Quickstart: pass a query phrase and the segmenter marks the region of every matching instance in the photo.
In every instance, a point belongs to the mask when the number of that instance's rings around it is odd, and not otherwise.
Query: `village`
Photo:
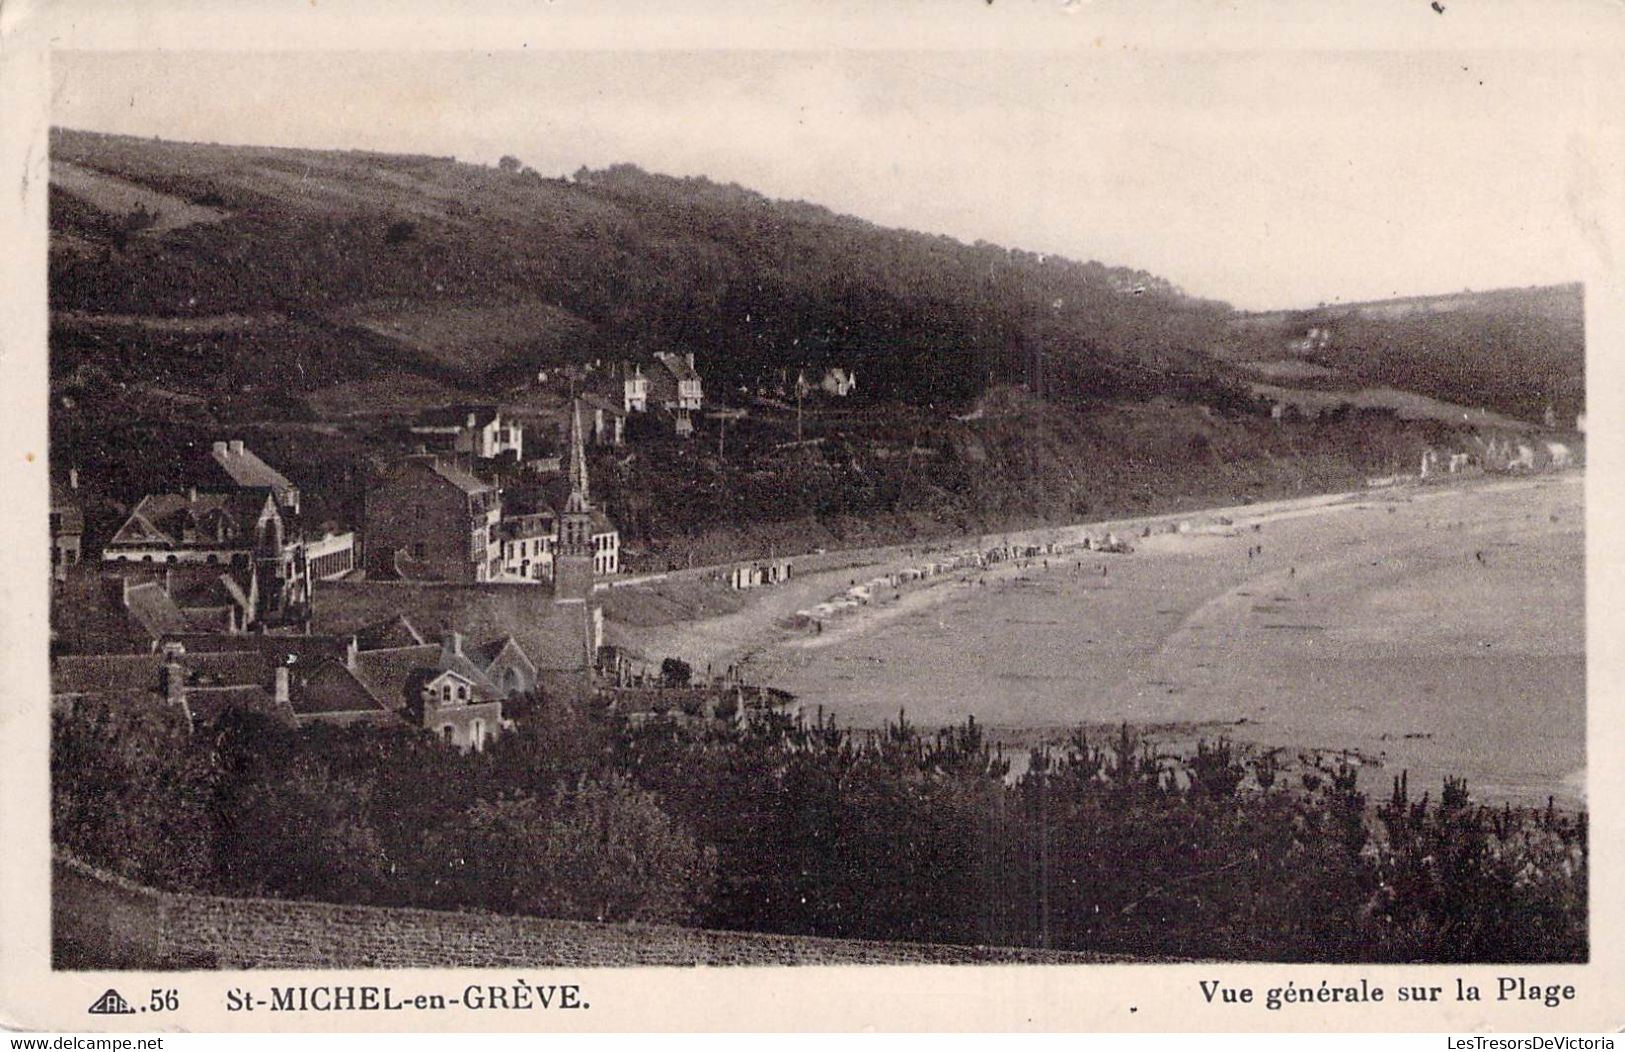
[[[650,362],[602,362],[537,373],[533,386],[563,404],[565,420],[549,422],[490,403],[430,407],[402,422],[399,453],[367,482],[360,523],[316,521],[302,513],[309,493],[238,438],[222,438],[176,471],[174,487],[142,496],[103,544],[87,545],[76,466],[52,480],[52,700],[61,709],[82,698],[139,694],[161,698],[199,720],[234,706],[260,710],[295,726],[410,723],[461,750],[481,750],[522,714],[556,703],[634,718],[743,719],[751,708],[785,708],[793,695],[747,677],[734,663],[697,670],[677,654],[649,654],[605,639],[605,594],[665,581],[666,571],[627,573],[619,532],[591,491],[587,450],[622,448],[650,429],[687,441],[701,413],[719,420],[719,433],[750,410],[709,404],[692,355],[656,354]],[[948,579],[971,583],[992,566],[1133,553],[1133,542],[1116,530],[1098,527],[1030,543],[995,540],[921,548],[918,560],[846,584],[780,620],[781,627],[816,637],[860,609]],[[1367,479],[1373,489],[1486,473],[1513,474],[1572,466],[1575,454],[1562,442],[1489,431],[1457,449],[1425,449],[1416,472]],[[768,376],[743,402],[798,413],[804,401],[846,399],[857,387],[850,369]],[[686,569],[681,575],[733,593],[782,585],[794,576],[798,557],[789,554]],[[1139,537],[1193,529],[1178,517],[1139,527]]]
[[[784,706],[788,695],[725,675],[699,679],[679,660],[645,663],[606,643],[599,591],[637,580],[622,573],[619,533],[591,495],[586,449],[626,443],[626,419],[646,414],[669,433],[685,438],[706,402],[691,356],[659,355],[649,364],[596,365],[552,378],[566,390],[565,455],[527,455],[526,428],[494,404],[424,410],[406,424],[407,448],[367,486],[362,523],[314,522],[303,514],[301,486],[238,439],[223,439],[175,470],[174,489],[143,495],[104,544],[87,545],[78,469],[70,466],[51,486],[52,704],[60,711],[87,697],[157,696],[198,721],[234,707],[257,709],[295,726],[410,723],[461,750],[481,750],[522,714],[546,704],[591,707],[626,716],[741,720],[752,707]],[[747,562],[716,572],[738,590],[777,583],[790,575],[789,559]],[[559,499],[517,506],[504,500],[503,480],[534,477],[553,483]],[[842,397],[853,388],[851,374],[831,370],[823,390]]]

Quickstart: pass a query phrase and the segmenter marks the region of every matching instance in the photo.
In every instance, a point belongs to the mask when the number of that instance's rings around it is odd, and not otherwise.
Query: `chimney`
[[[211,444],[214,455],[219,456],[223,456],[227,453],[228,445],[226,441],[215,441]]]
[[[463,638],[461,633],[456,631],[447,631],[443,636],[443,656],[463,658]]]
[[[79,486],[79,475],[77,467],[70,467],[68,476],[69,480],[69,486],[71,490],[77,490]]]
[[[198,499],[198,492],[197,487],[193,486],[188,489],[188,497],[190,503],[196,503]]]
[[[695,362],[695,358],[693,352],[689,352],[685,355],[688,366],[692,369],[694,368]]]
[[[166,701],[171,704],[178,705],[185,705],[185,668],[177,661],[171,660],[164,663],[162,677],[162,685]]]
[[[472,428],[476,425],[477,417],[474,412],[468,412],[466,420],[466,425],[468,428]]]
[[[229,444],[230,453],[235,456],[241,456],[245,453],[244,442],[241,440],[231,440]]]
[[[128,579],[122,574],[103,576],[102,581],[105,600],[114,608],[119,610],[128,609]]]
[[[274,698],[276,705],[280,708],[284,708],[290,705],[289,675],[289,667],[284,664],[280,664],[275,668],[274,683]]]
[[[353,671],[356,667],[359,649],[358,640],[355,635],[350,635],[346,646],[345,667]]]

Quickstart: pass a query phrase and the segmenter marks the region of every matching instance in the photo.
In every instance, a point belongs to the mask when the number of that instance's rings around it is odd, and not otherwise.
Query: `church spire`
[[[584,511],[590,508],[589,486],[581,417],[581,402],[577,399],[572,401],[569,434],[570,443],[568,477],[570,485],[569,510]]]
[[[577,399],[570,403],[568,476],[570,492],[559,517],[557,542],[554,552],[554,602],[575,602],[590,600],[596,569],[596,555],[594,547],[594,513],[589,500],[588,478],[581,415],[582,406]]]

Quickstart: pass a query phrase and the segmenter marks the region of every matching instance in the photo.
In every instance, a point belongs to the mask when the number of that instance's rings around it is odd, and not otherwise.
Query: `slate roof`
[[[589,651],[591,622],[590,603],[555,604],[549,588],[532,585],[508,585],[461,587],[373,582],[337,586],[318,592],[313,608],[313,631],[341,635],[395,613],[403,614],[423,631],[457,629],[473,640],[488,640],[511,636],[540,671],[579,671],[590,667],[596,655]]]
[[[147,634],[152,640],[157,640],[170,633],[188,632],[192,625],[180,608],[156,581],[149,581],[130,586],[127,592],[128,614]]]
[[[353,631],[359,647],[364,650],[373,650],[421,645],[427,641],[406,616],[398,614],[374,624],[362,626]]]
[[[298,489],[289,479],[270,466],[251,450],[241,446],[234,452],[230,445],[216,444],[211,451],[212,461],[239,487],[270,489],[282,501]]]
[[[328,660],[290,684],[290,702],[295,713],[299,715],[392,711],[394,707],[386,705],[370,691],[354,672],[340,662]]]
[[[430,466],[434,474],[457,487],[465,493],[471,495],[491,491],[493,487],[453,464],[437,460]]]
[[[218,687],[188,687],[185,696],[186,707],[194,718],[213,718],[230,709],[246,708],[274,715],[282,715],[272,693],[263,686],[255,684]]]
[[[503,693],[484,672],[491,662],[478,647],[468,649],[461,655],[452,653],[442,644],[423,645],[361,652],[357,654],[355,676],[381,705],[394,709],[409,707],[415,703],[422,684],[445,671],[455,672],[472,683],[480,700],[499,700]]]
[[[423,645],[362,652],[357,655],[355,676],[380,704],[392,709],[404,708],[409,697],[408,684],[415,669],[432,667],[438,662],[441,648],[437,643]]]
[[[53,694],[153,693],[158,690],[163,659],[160,655],[141,654],[137,655],[94,655],[57,657],[51,664],[51,688]]]
[[[554,536],[557,531],[557,515],[551,511],[504,517],[499,524],[499,531],[503,539],[508,540],[528,539]]]
[[[246,590],[233,572],[223,572],[220,566],[177,565],[170,567],[169,582],[169,594],[181,609],[234,607],[248,612],[252,607]],[[241,573],[246,577],[250,571],[245,570]]]
[[[222,515],[237,530],[236,537],[213,543],[207,540],[186,543],[190,547],[221,546],[239,548],[252,543],[252,529],[272,497],[268,489],[241,489],[225,493],[166,493],[144,495],[109,543],[110,548],[121,544],[159,544],[172,547],[180,545],[181,532],[189,517],[196,522],[206,522],[216,515]]]
[[[177,660],[186,670],[186,680],[189,690],[193,687],[264,686],[273,682],[274,666],[271,657],[256,649],[207,653],[190,653],[177,656]]]
[[[626,416],[627,412],[624,406],[624,394],[617,400],[597,392],[589,390],[579,396],[580,401],[594,408],[616,416]]]
[[[690,365],[684,356],[672,353],[657,352],[655,356],[660,363],[665,367],[674,379],[680,383],[686,381],[697,381],[701,379],[694,367]]]

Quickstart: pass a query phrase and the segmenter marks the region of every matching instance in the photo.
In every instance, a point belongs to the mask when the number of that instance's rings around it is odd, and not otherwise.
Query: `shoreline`
[[[733,613],[639,630],[640,639],[709,669],[789,690],[808,713],[817,707],[856,730],[877,727],[903,709],[922,729],[959,723],[968,715],[1024,762],[1026,747],[1083,726],[1165,727],[1168,746],[1224,736],[1238,744],[1330,756],[1346,752],[1369,760],[1365,791],[1376,797],[1402,768],[1429,782],[1437,772],[1467,775],[1481,798],[1578,802],[1584,798],[1584,636],[1582,472],[1411,485],[961,539],[957,544],[896,547],[866,566],[814,574],[764,589]],[[1137,549],[1127,556],[1075,550],[959,570],[876,594],[870,603],[827,619],[822,630],[788,627],[795,611],[886,570],[975,544],[1066,543],[1115,530]]]
[[[797,575],[785,584],[746,590],[743,607],[718,615],[679,618],[662,624],[639,626],[609,620],[606,626],[617,642],[656,664],[667,655],[684,659],[696,669],[745,664],[765,650],[788,644],[800,649],[815,649],[846,641],[925,606],[937,605],[955,597],[944,586],[954,582],[948,575],[905,587],[901,600],[871,603],[825,623],[824,633],[809,636],[804,630],[779,624],[799,611],[840,593],[843,576],[849,588],[865,578],[909,569],[930,555],[987,550],[994,547],[1081,543],[1082,539],[1116,533],[1140,551],[1145,542],[1167,536],[1183,522],[1192,528],[1180,537],[1211,535],[1213,528],[1241,530],[1289,519],[1356,509],[1368,503],[1410,503],[1478,491],[1521,490],[1570,477],[1583,478],[1583,467],[1566,471],[1517,476],[1486,476],[1439,482],[1414,480],[1396,485],[1186,511],[967,535],[929,542],[825,553],[838,565]],[[715,577],[738,563],[725,563],[687,569],[661,577],[700,581]],[[976,571],[977,575],[1006,579],[1018,568],[1011,561]],[[1071,551],[1051,556],[1052,561],[1084,558],[1121,559],[1117,554]],[[633,592],[648,585],[640,582],[614,586],[616,591]],[[792,562],[810,557],[790,556]]]

